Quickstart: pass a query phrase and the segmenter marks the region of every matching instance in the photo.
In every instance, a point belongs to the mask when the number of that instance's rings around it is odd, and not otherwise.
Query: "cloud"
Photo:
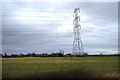
[[[100,2],[102,3],[92,2],[61,2],[61,4],[57,5],[57,3],[45,2],[41,2],[37,3],[33,2],[29,3],[21,2],[15,2],[11,3],[7,2],[8,3],[3,3],[2,13],[3,19],[2,18],[3,33],[2,38],[3,36],[3,52],[11,53],[16,52],[14,53],[19,53],[24,52],[22,53],[31,52],[36,52],[40,53],[47,52],[49,53],[58,51],[60,49],[64,50],[66,53],[70,52],[70,54],[72,49],[73,35],[73,12],[74,8],[79,7],[80,7],[81,11],[80,10],[81,22],[80,20],[81,28],[81,34],[84,47],[86,52],[91,53],[96,53],[96,51],[104,51],[107,53],[112,53],[108,51],[112,51],[114,53],[112,50],[117,50],[118,38],[118,28],[117,23],[118,25],[117,19],[118,15],[117,11],[118,7],[117,8],[117,3],[113,2],[114,3],[107,2],[109,3]]]
[[[58,1],[54,0],[46,0],[48,1],[42,0],[16,0],[17,3],[18,2],[59,2],[57,3],[66,2],[118,2],[120,0],[83,0],[85,1],[81,0],[73,0],[75,1],[71,0],[56,0]],[[2,2],[14,2],[15,0],[5,0]]]

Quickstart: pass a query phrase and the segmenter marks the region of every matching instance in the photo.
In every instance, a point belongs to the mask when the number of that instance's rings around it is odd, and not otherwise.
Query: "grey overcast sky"
[[[81,20],[80,23],[82,28],[81,33],[82,40],[85,52],[87,52],[90,54],[96,54],[101,52],[105,54],[113,54],[118,52],[118,3],[116,2],[62,2],[53,1],[55,2],[3,2],[2,5],[2,49],[3,53],[26,53],[30,52],[41,53],[49,53],[56,52],[60,50],[64,50],[66,54],[67,53],[71,53],[72,52],[73,34],[73,12],[75,8],[80,8],[80,16]]]

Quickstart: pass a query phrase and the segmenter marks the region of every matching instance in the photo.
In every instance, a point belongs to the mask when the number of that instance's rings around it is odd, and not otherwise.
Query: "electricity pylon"
[[[76,55],[75,56],[84,54],[83,44],[82,43],[80,34],[81,26],[79,23],[80,19],[79,12],[80,14],[80,9],[79,8],[75,8],[74,12],[73,13],[74,21],[73,19],[74,30],[73,28],[74,36],[73,49],[72,53],[74,54],[72,55]]]

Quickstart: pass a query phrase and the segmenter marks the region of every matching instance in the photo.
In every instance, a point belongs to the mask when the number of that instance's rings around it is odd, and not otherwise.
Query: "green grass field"
[[[16,58],[3,58],[2,61],[2,74],[3,78],[37,78],[91,78],[89,77],[96,78],[116,78],[120,77],[120,75],[118,73],[118,57],[114,57],[114,56],[112,57],[34,57]]]

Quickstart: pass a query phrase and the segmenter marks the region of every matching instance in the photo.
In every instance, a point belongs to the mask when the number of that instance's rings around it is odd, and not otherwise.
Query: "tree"
[[[8,57],[7,53],[5,53],[4,57]]]
[[[61,53],[57,53],[58,57],[62,57],[65,56]]]
[[[34,53],[32,53],[32,57],[36,57],[36,54]]]
[[[84,56],[88,56],[88,53],[87,52],[82,55]]]
[[[18,55],[16,54],[11,54],[11,57],[18,57]]]
[[[25,56],[30,57],[33,55],[31,53],[26,53],[28,54]]]
[[[20,55],[19,53],[19,57],[24,57],[25,55],[21,53]]]

